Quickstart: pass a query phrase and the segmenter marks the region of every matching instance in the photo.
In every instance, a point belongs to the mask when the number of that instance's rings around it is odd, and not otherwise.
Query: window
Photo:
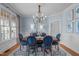
[[[75,29],[76,33],[79,33],[79,21],[76,21],[75,24]]]
[[[1,29],[1,39],[4,40],[9,40],[10,38],[10,31],[9,20],[3,20],[6,18],[0,20],[1,21],[0,25]]]
[[[75,8],[75,32],[78,33],[79,33],[79,7]]]
[[[11,37],[12,39],[16,38],[16,23],[13,21],[11,21]]]
[[[75,18],[79,18],[79,7],[78,7],[74,9],[75,13]]]
[[[66,32],[72,33],[70,32],[73,32],[73,24],[72,20],[73,14],[73,9],[69,9],[71,10],[66,11],[64,17],[65,21],[64,19],[63,24],[65,24],[64,27],[65,25],[64,29],[66,26],[66,30],[65,28]]]
[[[72,24],[73,24],[72,21],[67,21],[67,32],[72,32],[73,27]]]
[[[5,33],[5,40],[9,40],[10,38],[10,31],[9,20],[5,20],[4,23],[4,27],[3,25],[4,29],[4,33],[5,31],[4,35]]]
[[[0,15],[0,42],[3,41],[12,39],[16,39],[16,28],[17,30],[16,25],[16,19],[13,19],[12,17],[11,19],[11,14],[7,13],[9,14],[4,13],[4,10],[0,9],[2,10],[0,14],[2,13],[6,15]],[[14,16],[15,15],[12,15],[13,18]],[[15,17],[16,18],[16,15]]]

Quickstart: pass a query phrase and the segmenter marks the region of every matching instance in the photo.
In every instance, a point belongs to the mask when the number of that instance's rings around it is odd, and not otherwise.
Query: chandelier
[[[41,7],[43,6],[39,5],[38,6],[38,11],[36,15],[37,16],[33,16],[33,22],[35,23],[39,23],[43,24],[44,20],[45,20],[46,16],[44,16],[41,10]]]
[[[33,21],[35,28],[33,28],[37,31],[35,32],[42,32],[44,29],[44,24],[46,16],[44,16],[41,10],[41,7],[43,6],[39,5],[38,6],[38,10],[35,16],[33,16]]]

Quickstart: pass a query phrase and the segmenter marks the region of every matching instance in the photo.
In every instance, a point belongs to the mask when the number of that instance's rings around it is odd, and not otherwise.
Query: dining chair
[[[19,34],[19,41],[20,47],[20,51],[22,51],[22,48],[25,48],[23,47],[27,45],[27,41],[25,40],[23,40],[23,35],[21,34]]]
[[[50,36],[45,36],[43,40],[43,47],[42,45],[44,56],[46,52],[47,53],[48,53],[47,50],[49,50],[51,55],[52,55],[52,44],[53,38]]]
[[[56,37],[58,40],[59,42],[60,40],[61,34],[59,32],[56,36]]]
[[[35,53],[36,56],[37,54],[37,49],[36,38],[34,36],[31,36],[27,37],[27,47],[28,55],[29,55],[31,50],[34,50],[31,52]]]
[[[53,41],[52,45],[55,45],[55,47],[59,52],[59,45],[61,34],[59,32],[56,36],[57,41]]]

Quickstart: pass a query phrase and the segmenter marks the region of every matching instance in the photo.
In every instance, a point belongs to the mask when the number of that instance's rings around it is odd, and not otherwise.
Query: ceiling
[[[31,16],[36,15],[38,9],[38,5],[40,4],[34,3],[10,3],[9,5],[17,11],[24,16]],[[58,13],[62,11],[66,8],[70,6],[71,5],[73,4],[69,3],[40,3],[41,7],[41,11],[44,15],[48,16],[49,15],[53,15]]]

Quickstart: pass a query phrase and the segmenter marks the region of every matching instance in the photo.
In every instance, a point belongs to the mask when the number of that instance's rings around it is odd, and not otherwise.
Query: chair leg
[[[45,57],[45,49],[43,47],[43,54]]]
[[[50,51],[51,57],[52,55],[52,47],[51,45]]]
[[[45,55],[45,49],[44,51],[44,57]]]
[[[59,51],[59,43],[57,46],[57,50]]]
[[[46,50],[44,48],[44,56],[47,55],[45,54]]]
[[[21,44],[20,46],[20,52],[21,50]]]
[[[38,46],[36,49],[36,56],[38,52]]]
[[[26,57],[28,54],[28,46],[26,46]]]
[[[35,57],[37,55],[37,51],[36,50],[38,49],[35,49]]]
[[[30,50],[29,46],[28,49],[28,55],[29,57]]]
[[[43,51],[42,47],[41,46],[41,51]]]
[[[50,49],[51,51],[50,52],[52,57],[52,48]]]
[[[36,52],[38,52],[38,46],[36,49]]]

